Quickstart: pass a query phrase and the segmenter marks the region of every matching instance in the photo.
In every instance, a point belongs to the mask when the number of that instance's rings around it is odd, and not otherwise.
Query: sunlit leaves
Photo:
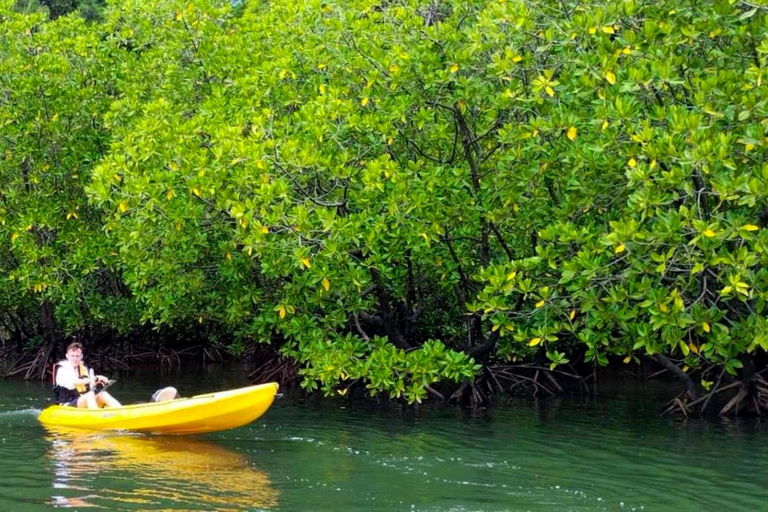
[[[334,393],[336,382],[357,379],[372,392],[421,401],[426,387],[439,379],[471,379],[477,369],[465,355],[467,333],[500,333],[489,360],[544,354],[554,367],[581,355],[591,364],[604,365],[642,351],[699,357],[722,364],[761,346],[753,335],[764,317],[766,296],[764,211],[768,178],[763,67],[743,55],[766,56],[764,11],[745,18],[739,5],[703,5],[693,10],[650,2],[586,4],[567,15],[561,4],[480,1],[441,11],[427,22],[423,2],[323,4],[300,2],[243,5],[236,16],[228,3],[162,1],[108,8],[104,22],[87,26],[63,19],[32,32],[38,21],[8,14],[0,73],[13,98],[0,104],[2,194],[0,251],[23,263],[6,272],[17,305],[27,291],[77,304],[90,283],[61,277],[100,271],[103,260],[115,266],[142,320],[167,326],[202,319],[249,341],[283,339],[282,351],[302,364],[305,387]],[[410,352],[394,346],[372,320],[385,305],[403,315],[393,325],[415,316]]]

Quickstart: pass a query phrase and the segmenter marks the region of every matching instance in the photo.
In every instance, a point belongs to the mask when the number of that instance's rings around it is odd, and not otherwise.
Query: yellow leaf
[[[523,56],[517,55],[513,57],[512,61],[515,63],[517,63],[521,61]]]
[[[203,317],[201,316],[199,317],[198,318],[198,322],[201,323],[203,322]]]
[[[348,388],[343,388],[345,389],[338,389],[337,392],[339,395],[344,396],[347,394],[348,390]]]
[[[702,330],[703,328],[704,332],[709,333],[711,330],[710,326],[708,322],[702,322]]]
[[[629,167],[633,168],[636,167],[637,163],[635,159],[633,158],[631,158],[628,162]]]
[[[703,235],[710,238],[715,237],[716,233],[710,229],[708,229],[703,232]]]
[[[574,310],[572,310],[569,315],[569,320],[571,320],[571,321],[575,318],[576,314],[576,311]]]
[[[311,266],[310,260],[307,258],[302,258],[301,261],[303,265],[307,268],[310,268]]]
[[[567,136],[569,140],[573,141],[576,139],[577,135],[577,128],[573,126],[572,126],[568,129],[567,134]]]
[[[195,187],[192,191],[194,195],[200,197],[201,194],[199,189]]]
[[[321,70],[327,67],[326,64],[322,63],[318,63],[320,64],[317,64],[317,68]]]
[[[530,340],[529,345],[530,346],[534,346],[538,345],[541,341],[541,338],[537,337]]]
[[[15,240],[19,235],[19,234],[14,232],[11,236],[10,238],[11,242],[14,242]]]
[[[626,248],[624,243],[621,244],[615,248],[615,254],[620,254],[620,253],[624,252],[625,248]]]
[[[457,64],[453,64],[450,69],[451,74],[452,73],[456,73],[459,69],[459,65]]]
[[[750,151],[754,149],[755,147],[755,145],[751,143],[747,143],[745,146],[745,150],[748,151]]]
[[[425,240],[427,242],[429,242],[429,237],[426,233],[422,232],[421,235]]]
[[[651,170],[654,169],[657,163],[655,159],[653,159],[650,163],[649,167]]]
[[[612,85],[615,84],[616,80],[616,77],[614,73],[610,71],[608,71],[605,73],[605,77],[608,82]]]
[[[550,97],[553,97],[555,93],[553,88],[550,86],[546,86],[545,91]]]
[[[400,66],[396,64],[394,64],[389,67],[390,74],[391,73],[396,74],[399,72],[400,68]]]
[[[601,126],[601,130],[605,130],[609,125],[609,122],[606,120],[604,120]]]
[[[690,368],[688,365],[684,365],[682,369],[683,372],[687,372]]]
[[[756,231],[760,229],[758,226],[751,224],[747,224],[743,226],[740,229],[747,231]]]
[[[667,313],[669,310],[668,306],[666,304],[662,303],[659,306],[659,310],[664,313]]]
[[[507,280],[513,280],[516,276],[516,271],[511,271],[507,276]]]
[[[269,233],[269,228],[265,226],[261,226],[259,230],[261,234],[265,234]]]
[[[513,207],[513,211],[518,212],[519,212],[519,205],[516,203],[514,203],[512,207]]]
[[[123,201],[118,204],[118,210],[123,213],[127,211],[128,207],[127,203],[124,201]]]
[[[624,364],[628,364],[632,359],[632,357],[633,356],[629,355],[625,357],[623,361]]]
[[[622,51],[625,55],[629,55],[631,51],[631,47],[630,46],[626,46]]]
[[[540,308],[544,306],[545,304],[545,300],[540,300],[540,301],[536,303],[535,307],[538,308]]]
[[[368,104],[369,100],[369,98],[365,97],[360,102],[362,106],[366,106]]]
[[[172,190],[168,190],[168,191],[166,194],[167,200],[171,200],[174,196],[175,198],[175,192]]]
[[[326,278],[328,277],[324,277],[322,281],[322,284],[325,290],[328,291],[329,291],[330,287],[330,281]]]
[[[690,342],[688,346],[689,346],[690,351],[695,354],[697,354],[699,353],[699,349],[698,348],[694,343]]]
[[[597,30],[596,27],[591,27],[588,29],[588,33],[591,34],[595,34]]]
[[[286,315],[286,310],[284,306],[280,306],[279,311],[279,318],[283,319]]]
[[[279,77],[280,79],[284,79],[287,74],[287,70],[286,69],[282,69],[279,73]]]
[[[614,34],[615,32],[613,26],[608,25],[610,26],[605,26],[601,28],[602,31],[607,34]]]
[[[226,258],[227,260],[231,260],[232,258],[232,256],[230,252],[227,252],[226,254]]]

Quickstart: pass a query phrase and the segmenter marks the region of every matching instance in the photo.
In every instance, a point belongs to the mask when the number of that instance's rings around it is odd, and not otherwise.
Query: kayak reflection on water
[[[272,485],[267,474],[251,465],[246,457],[214,443],[181,437],[153,437],[139,434],[97,433],[58,429],[50,429],[47,438],[51,443],[50,457],[54,471],[52,505],[67,508],[133,506],[166,508],[169,504],[188,506],[202,506],[207,510],[232,510],[237,507],[246,508],[273,508],[277,506],[279,493]]]

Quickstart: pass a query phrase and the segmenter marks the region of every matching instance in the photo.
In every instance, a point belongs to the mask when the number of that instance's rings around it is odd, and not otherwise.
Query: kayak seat
[[[180,397],[178,391],[173,387],[169,386],[158,390],[153,393],[150,402],[161,402],[168,401],[176,399]]]

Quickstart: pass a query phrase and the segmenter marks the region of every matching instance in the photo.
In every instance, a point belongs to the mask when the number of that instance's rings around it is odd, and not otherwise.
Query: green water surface
[[[343,400],[282,398],[257,422],[235,430],[193,437],[172,437],[129,434],[49,433],[35,419],[51,394],[48,384],[0,380],[0,511],[31,511],[57,508],[123,510],[215,510],[354,511],[369,510],[470,511],[725,510],[768,511],[768,428],[760,421],[675,421],[658,416],[659,399],[675,391],[636,383],[605,387],[597,397],[570,397],[542,402],[513,401],[487,409],[469,410],[446,406],[398,407]],[[243,372],[220,371],[124,377],[110,391],[125,403],[147,399],[154,389],[173,383],[186,395],[248,385]]]

